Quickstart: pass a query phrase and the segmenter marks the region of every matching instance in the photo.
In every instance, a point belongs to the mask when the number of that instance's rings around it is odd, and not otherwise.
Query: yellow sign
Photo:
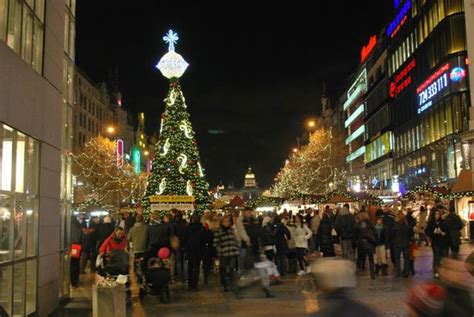
[[[154,196],[149,196],[149,199],[150,203],[192,203],[195,201],[195,197],[193,196],[179,195],[168,196],[162,195],[156,195]]]

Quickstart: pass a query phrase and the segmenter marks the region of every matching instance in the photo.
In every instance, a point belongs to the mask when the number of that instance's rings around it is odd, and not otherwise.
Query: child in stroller
[[[140,301],[143,301],[145,296],[148,294],[152,296],[160,296],[160,302],[166,304],[170,303],[170,290],[169,285],[171,278],[170,269],[166,265],[163,260],[155,257],[149,259],[146,272],[145,273],[145,279],[143,284],[139,291]]]
[[[128,253],[122,250],[112,250],[108,255],[107,263],[105,266],[98,269],[98,274],[104,277],[108,278],[112,278],[116,279],[120,275],[127,275],[127,281],[125,284],[127,305],[131,305],[131,294],[129,274],[129,270],[130,266],[129,257]]]

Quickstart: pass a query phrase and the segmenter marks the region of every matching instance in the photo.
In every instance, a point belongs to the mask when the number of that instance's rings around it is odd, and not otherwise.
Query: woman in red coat
[[[120,227],[117,227],[113,233],[103,242],[99,249],[99,254],[104,255],[104,254],[108,254],[113,250],[119,250],[124,251],[127,247],[127,241],[124,229]]]

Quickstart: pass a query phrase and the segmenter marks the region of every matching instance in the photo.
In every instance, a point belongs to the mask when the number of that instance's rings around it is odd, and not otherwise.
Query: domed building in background
[[[244,177],[244,182],[242,188],[234,188],[233,184],[231,184],[224,189],[222,185],[218,186],[216,190],[218,194],[213,197],[229,201],[237,196],[241,197],[244,202],[257,198],[262,194],[263,190],[258,188],[256,177],[250,166],[247,172]]]
[[[250,166],[246,175],[245,174],[244,184],[244,188],[257,188],[257,184],[255,175],[252,171]]]

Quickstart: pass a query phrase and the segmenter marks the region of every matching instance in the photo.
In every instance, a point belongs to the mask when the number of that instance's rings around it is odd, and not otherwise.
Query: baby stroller
[[[106,278],[111,279],[117,279],[118,275],[123,275],[127,276],[127,282],[125,283],[126,297],[127,305],[131,305],[131,296],[130,281],[129,272],[130,266],[129,261],[129,257],[128,253],[122,250],[112,250],[108,256],[107,264],[104,266],[103,264],[98,270],[98,274]]]
[[[164,262],[164,261],[157,258],[151,258],[148,262],[147,269],[144,275],[144,280],[142,285],[139,291],[139,298],[142,303],[146,295],[155,296],[160,296],[160,302],[166,304],[170,303],[170,291],[169,284],[171,280],[171,274],[169,269]]]

